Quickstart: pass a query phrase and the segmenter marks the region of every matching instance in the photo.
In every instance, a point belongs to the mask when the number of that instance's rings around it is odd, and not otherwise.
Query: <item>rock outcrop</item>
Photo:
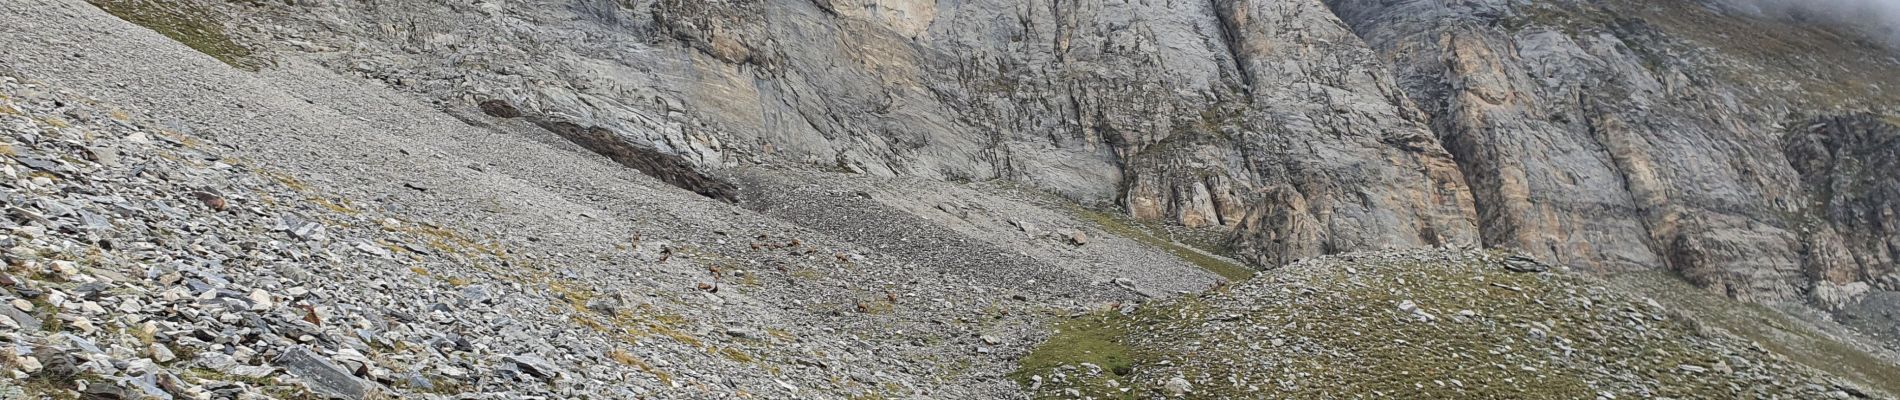
[[[1810,124],[1794,126],[1787,135],[1784,152],[1810,192],[1811,206],[1803,216],[1801,231],[1810,237],[1809,256],[1825,261],[1813,271],[1817,284],[1817,295],[1826,295],[1830,303],[1838,304],[1849,300],[1873,286],[1888,291],[1900,290],[1900,274],[1896,274],[1896,260],[1900,260],[1900,180],[1891,174],[1900,170],[1900,121],[1869,115],[1850,115],[1814,119]]]
[[[1807,230],[1807,218],[1833,206],[1816,198],[1823,177],[1801,170],[1785,148],[1784,132],[1808,122],[1788,116],[1888,111],[1899,97],[1891,50],[1835,32],[1693,2],[1513,1],[1223,0],[1181,3],[1016,1],[846,0],[623,1],[573,0],[560,7],[499,1],[415,3],[321,1],[210,6],[238,26],[274,26],[232,32],[280,57],[297,57],[438,99],[445,108],[540,116],[584,127],[586,148],[617,141],[666,162],[664,176],[710,176],[714,170],[753,165],[954,181],[1012,180],[1085,203],[1119,208],[1133,217],[1224,234],[1232,255],[1262,267],[1352,250],[1477,244],[1515,248],[1562,265],[1606,273],[1666,268],[1729,297],[1758,301],[1813,300],[1831,307],[1884,280],[1894,263],[1872,244],[1885,233],[1866,224],[1830,223]]]
[[[0,11],[0,259],[0,397],[127,398],[749,398],[1275,397],[1391,397],[1881,397],[1900,390],[1895,359],[1803,307],[1743,307],[1680,283],[1676,275],[1728,297],[1765,302],[1808,301],[1834,309],[1843,326],[1894,333],[1897,165],[1893,52],[1833,32],[1685,1],[1214,0],[1199,2],[942,1],[922,0],[393,1],[47,0]]]
[[[1809,224],[1805,216],[1825,214],[1831,179],[1843,179],[1784,149],[1783,126],[1807,122],[1786,119],[1791,112],[1891,106],[1894,95],[1882,89],[1895,78],[1876,73],[1894,66],[1882,49],[1816,29],[1745,17],[1693,4],[1653,4],[1625,1],[1524,3],[1504,1],[1461,2],[1336,0],[1327,2],[1365,40],[1391,59],[1406,92],[1432,116],[1433,128],[1455,156],[1474,193],[1487,245],[1516,248],[1573,267],[1610,272],[1666,267],[1703,286],[1736,298],[1765,301],[1814,299],[1831,306],[1840,302],[1836,286],[1870,282],[1893,268],[1888,256],[1865,245],[1843,246],[1831,231],[1843,224]],[[1819,150],[1822,161],[1839,151],[1880,153],[1880,143],[1842,138],[1852,149]],[[1844,72],[1833,76],[1817,81],[1803,69],[1823,66]],[[1881,235],[1862,223],[1851,228],[1857,237]],[[1794,62],[1776,51],[1804,54]]]
[[[665,1],[646,3],[579,1],[564,9],[504,3],[433,5],[330,2],[231,8],[238,16],[296,23],[298,40],[318,50],[368,46],[331,57],[329,65],[448,99],[503,99],[530,113],[568,120],[710,169],[756,164],[790,165],[887,176],[902,175],[951,180],[1017,180],[1082,201],[1118,205],[1139,219],[1233,232],[1239,255],[1267,267],[1306,256],[1360,249],[1477,243],[1474,208],[1461,174],[1379,59],[1319,1],[1225,1],[1179,4],[1122,3],[745,0],[727,2]],[[281,43],[280,33],[260,40]]]

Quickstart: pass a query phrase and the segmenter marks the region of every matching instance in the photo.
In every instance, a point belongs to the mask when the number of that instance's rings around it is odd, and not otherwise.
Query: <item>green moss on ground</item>
[[[1031,386],[1031,375],[1045,378],[1033,395],[1044,398],[1147,398],[1164,395],[1164,383],[1181,376],[1192,382],[1187,398],[1223,399],[1392,398],[1428,399],[1517,398],[1595,398],[1606,391],[1620,397],[1695,398],[1805,398],[1821,395],[1836,378],[1808,366],[1869,362],[1845,356],[1862,353],[1820,345],[1801,348],[1825,358],[1792,362],[1752,348],[1748,341],[1706,334],[1693,319],[1683,318],[1633,292],[1590,277],[1560,273],[1514,273],[1499,265],[1507,254],[1471,251],[1457,254],[1420,252],[1395,255],[1343,256],[1322,262],[1295,264],[1244,283],[1197,296],[1145,305],[1131,315],[1108,310],[1063,321],[1054,335],[1022,359],[1012,378]],[[1863,382],[1900,382],[1884,374],[1835,374]],[[1085,363],[1102,366],[1099,375],[1073,367]]]
[[[212,11],[188,3],[174,0],[87,0],[93,5],[121,19],[150,29],[236,68],[247,70],[255,70],[260,66],[250,49],[234,41],[226,31],[225,27]]]
[[[1085,363],[1099,366],[1104,370],[1104,374],[1087,378],[1091,381],[1081,385],[1085,395],[1100,398],[1122,398],[1133,395],[1126,393],[1118,393],[1108,388],[1107,380],[1119,378],[1123,374],[1131,371],[1138,358],[1133,349],[1125,343],[1128,338],[1127,325],[1130,321],[1113,312],[1097,315],[1089,315],[1058,323],[1056,334],[1019,361],[1020,368],[1010,376],[1024,386],[1031,386],[1038,375],[1046,380],[1065,366],[1080,366]]]

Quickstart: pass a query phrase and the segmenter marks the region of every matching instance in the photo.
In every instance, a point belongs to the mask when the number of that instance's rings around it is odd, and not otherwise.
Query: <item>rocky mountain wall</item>
[[[443,100],[446,108],[499,100],[529,113],[589,127],[706,170],[751,165],[960,181],[1011,180],[1098,206],[1112,204],[1136,218],[1223,233],[1236,256],[1266,268],[1317,255],[1365,249],[1475,244],[1515,248],[1560,264],[1604,273],[1665,268],[1732,297],[1755,300],[1815,299],[1833,305],[1888,278],[1894,263],[1869,255],[1880,234],[1863,224],[1817,223],[1816,182],[1783,147],[1794,115],[1833,115],[1892,106],[1894,59],[1884,49],[1840,34],[1688,4],[1593,0],[1524,3],[1503,1],[1232,0],[1143,2],[866,0],[572,1],[562,7],[490,0],[382,3],[326,1],[219,7],[241,21],[278,24],[248,40]]]
[[[918,176],[949,180],[1016,180],[1086,202],[1119,205],[1139,219],[1231,231],[1240,256],[1270,266],[1309,256],[1360,249],[1477,243],[1472,202],[1462,176],[1378,58],[1319,1],[1107,2],[762,1],[742,1],[576,2],[562,9],[500,2],[405,4],[325,2],[242,10],[251,17],[306,22],[294,35],[334,66],[451,99],[503,100],[527,111],[610,130],[635,144],[678,155],[705,168],[771,163],[888,176]]]
[[[1835,305],[1894,271],[1892,262],[1857,263],[1880,250],[1842,244],[1841,229],[1877,235],[1866,228],[1808,218],[1836,206],[1822,202],[1831,179],[1850,179],[1819,171],[1829,158],[1828,145],[1802,146],[1784,153],[1784,124],[1802,123],[1785,117],[1800,110],[1822,112],[1851,106],[1821,103],[1828,94],[1807,88],[1772,94],[1761,87],[1801,84],[1782,79],[1764,55],[1728,52],[1662,25],[1672,18],[1718,18],[1714,11],[1689,5],[1647,6],[1605,1],[1569,1],[1527,6],[1503,1],[1458,2],[1338,0],[1328,4],[1369,43],[1390,58],[1406,92],[1433,117],[1433,128],[1458,160],[1479,204],[1480,225],[1488,245],[1516,248],[1572,266],[1607,272],[1667,267],[1696,283],[1744,300],[1816,300]],[[1887,95],[1870,82],[1849,96],[1876,103]],[[1687,27],[1725,36],[1723,23]],[[1857,142],[1856,151],[1880,152],[1877,143]],[[1733,35],[1727,41],[1765,40],[1756,36]],[[1741,67],[1759,70],[1741,80],[1736,73]],[[1821,61],[1837,68],[1855,64]],[[1770,26],[1759,30],[1796,29]]]

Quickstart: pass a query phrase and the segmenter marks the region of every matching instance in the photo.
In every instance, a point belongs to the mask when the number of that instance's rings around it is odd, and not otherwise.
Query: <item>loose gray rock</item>
[[[292,346],[271,362],[281,367],[291,376],[295,377],[307,384],[311,390],[327,397],[354,400],[364,399],[367,395],[367,388],[364,382],[356,378],[348,371],[310,352],[304,346]]]

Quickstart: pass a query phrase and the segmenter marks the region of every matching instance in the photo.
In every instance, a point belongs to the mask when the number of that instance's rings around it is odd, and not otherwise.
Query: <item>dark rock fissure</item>
[[[667,154],[654,149],[629,143],[610,130],[595,126],[584,126],[558,118],[530,117],[531,122],[589,150],[602,155],[622,165],[635,169],[669,184],[710,198],[730,203],[739,203],[736,186],[708,175],[695,169],[690,162],[676,155]]]
[[[1236,0],[1210,0],[1210,6],[1213,10],[1218,20],[1216,25],[1219,29],[1220,39],[1229,58],[1246,92],[1251,92],[1254,85],[1254,77],[1243,58],[1239,48],[1242,44],[1242,39],[1238,33],[1241,23],[1237,18],[1243,18],[1236,14],[1244,4],[1236,4]]]
[[[487,100],[478,103],[479,108],[490,116],[507,119],[525,117],[530,122],[588,150],[604,156],[624,166],[632,168],[674,186],[714,199],[735,204],[739,202],[737,186],[706,174],[694,168],[692,163],[679,156],[627,142],[612,131],[598,126],[584,126],[559,118],[540,115],[529,116],[505,100]]]

